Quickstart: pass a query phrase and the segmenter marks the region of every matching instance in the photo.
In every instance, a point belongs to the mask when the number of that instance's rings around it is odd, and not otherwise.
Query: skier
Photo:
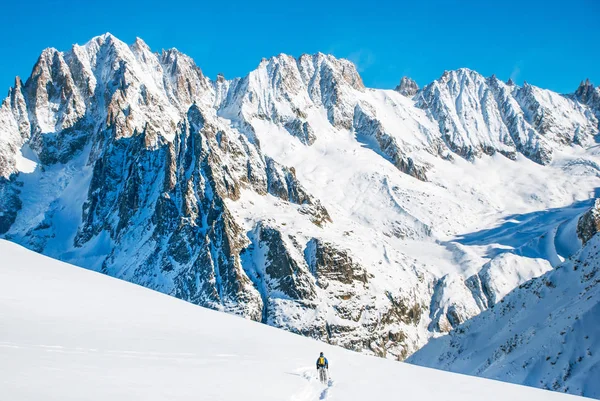
[[[328,362],[328,361],[324,356],[323,352],[320,352],[320,355],[316,363],[317,370],[319,374],[319,378],[321,382],[321,383],[326,384],[327,380]]]

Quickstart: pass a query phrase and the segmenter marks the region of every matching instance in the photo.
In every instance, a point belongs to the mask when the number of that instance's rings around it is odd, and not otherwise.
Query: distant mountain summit
[[[403,95],[408,97],[412,97],[413,96],[418,92],[419,88],[416,82],[410,78],[408,77],[402,77],[400,84],[394,89]]]

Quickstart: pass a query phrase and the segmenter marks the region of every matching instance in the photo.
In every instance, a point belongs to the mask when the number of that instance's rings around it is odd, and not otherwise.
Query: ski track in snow
[[[326,386],[323,386],[318,379],[318,377],[314,368],[306,367],[298,369],[296,375],[301,377],[307,382],[304,388],[295,394],[291,396],[290,401],[305,401],[326,400],[330,395],[334,382],[328,375],[328,382]]]

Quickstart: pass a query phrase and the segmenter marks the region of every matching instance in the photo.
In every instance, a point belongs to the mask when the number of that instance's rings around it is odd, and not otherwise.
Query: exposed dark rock
[[[265,246],[267,249],[265,261],[265,272],[268,278],[265,278],[271,292],[276,291],[280,291],[291,299],[300,300],[310,300],[314,299],[316,295],[307,271],[301,268],[294,258],[290,254],[283,240],[281,233],[277,230],[261,223],[258,228],[258,238],[261,246]]]
[[[577,234],[579,238],[583,243],[585,245],[596,233],[600,231],[600,199],[596,199],[594,206],[580,217],[578,221],[577,228]]]
[[[352,349],[402,359],[423,344],[430,305],[438,331],[446,331],[473,314],[459,303],[431,305],[434,278],[424,278],[421,269],[400,260],[397,271],[379,271],[375,260],[361,265],[354,251],[320,239],[307,240],[323,231],[319,228],[332,221],[327,210],[300,182],[293,167],[284,165],[263,154],[256,130],[263,124],[286,130],[307,146],[314,144],[319,134],[309,125],[323,114],[333,126],[325,127],[328,135],[353,130],[358,139],[406,174],[426,182],[429,157],[453,158],[449,149],[469,159],[498,152],[514,160],[519,152],[541,164],[551,161],[551,140],[538,142],[540,135],[553,135],[552,111],[537,104],[533,88],[522,93],[520,109],[515,106],[518,87],[504,91],[495,77],[481,81],[474,72],[445,73],[440,82],[456,94],[480,88],[469,93],[485,126],[501,129],[488,135],[464,121],[468,110],[446,110],[458,101],[440,100],[440,86],[432,85],[419,92],[415,82],[404,77],[397,90],[405,96],[413,96],[440,127],[432,130],[422,111],[408,109],[412,102],[384,91],[378,93],[404,118],[417,126],[410,141],[382,120],[361,80],[352,63],[321,54],[296,58],[281,55],[265,61],[245,78],[227,80],[219,74],[215,83],[208,80],[190,58],[173,49],[155,55],[139,38],[131,47],[106,34],[64,53],[49,49],[43,52],[25,86],[18,78],[0,110],[0,200],[0,233],[37,251],[58,254],[64,259],[201,305],[237,314]],[[277,197],[286,209],[295,209],[318,227],[293,226],[288,222],[267,220],[241,209],[253,207],[257,194]],[[386,225],[384,235],[405,238],[431,235],[431,228],[406,212],[407,226],[403,217]],[[19,180],[17,156],[31,149],[39,161],[40,182],[58,184],[37,193],[33,180]],[[485,281],[476,276],[460,289],[480,295],[477,308],[490,300]],[[588,113],[596,89],[587,83],[577,91],[575,105]],[[28,196],[52,196],[41,211],[20,201],[21,182],[26,182]],[[80,208],[81,220],[74,218],[71,224],[61,225],[64,200],[76,194],[69,206]],[[30,227],[17,216],[22,206],[37,213]],[[366,271],[383,276],[399,273],[391,283],[376,280]],[[499,113],[503,123],[488,125],[488,119]],[[494,137],[490,142],[474,143],[479,138]],[[72,244],[57,241],[63,238],[74,238]],[[566,134],[564,143],[577,143]],[[17,220],[18,231],[11,234]]]
[[[350,284],[356,281],[367,283],[367,274],[361,266],[353,261],[348,252],[335,247],[333,244],[325,242],[316,238],[312,238],[308,243],[304,252],[304,255],[309,267],[318,280],[317,283],[322,287],[327,287],[327,280],[334,280],[346,284]]]
[[[296,137],[303,143],[307,145],[312,145],[316,139],[316,137],[312,128],[307,122],[296,118],[285,123],[284,126],[288,132],[292,135]]]
[[[16,185],[10,180],[0,176],[0,234],[6,233],[11,227],[15,220],[18,212],[21,208],[22,204],[19,195],[19,191]]]
[[[419,91],[419,87],[415,81],[408,77],[404,76],[401,80],[399,85],[395,88],[395,90],[405,96],[409,97],[413,97]]]
[[[581,102],[586,103],[593,101],[596,96],[597,98],[597,93],[594,89],[594,85],[590,81],[588,77],[586,80],[581,82],[575,93],[575,95]]]

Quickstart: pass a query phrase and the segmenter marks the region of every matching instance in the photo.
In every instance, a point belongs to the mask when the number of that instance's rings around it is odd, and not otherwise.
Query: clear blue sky
[[[207,75],[213,78],[221,71],[228,78],[244,75],[256,67],[262,58],[284,53],[296,56],[319,51],[350,59],[356,63],[366,86],[392,89],[404,74],[410,76],[421,86],[439,77],[445,70],[468,67],[488,76],[494,73],[501,79],[512,77],[520,84],[524,81],[561,92],[573,92],[581,80],[588,77],[596,84],[600,84],[600,0],[517,0],[495,1],[483,0],[413,1],[402,3],[398,1],[310,0],[289,4],[285,1],[260,0],[252,1],[227,0],[206,2],[194,0],[149,1],[105,0],[101,1],[32,0],[26,1],[1,1],[0,22],[3,32],[0,42],[0,95],[4,95],[17,75],[27,78],[39,54],[47,46],[67,51],[73,43],[83,44],[92,37],[108,31],[129,44],[139,35],[154,51],[174,47],[191,56]]]

